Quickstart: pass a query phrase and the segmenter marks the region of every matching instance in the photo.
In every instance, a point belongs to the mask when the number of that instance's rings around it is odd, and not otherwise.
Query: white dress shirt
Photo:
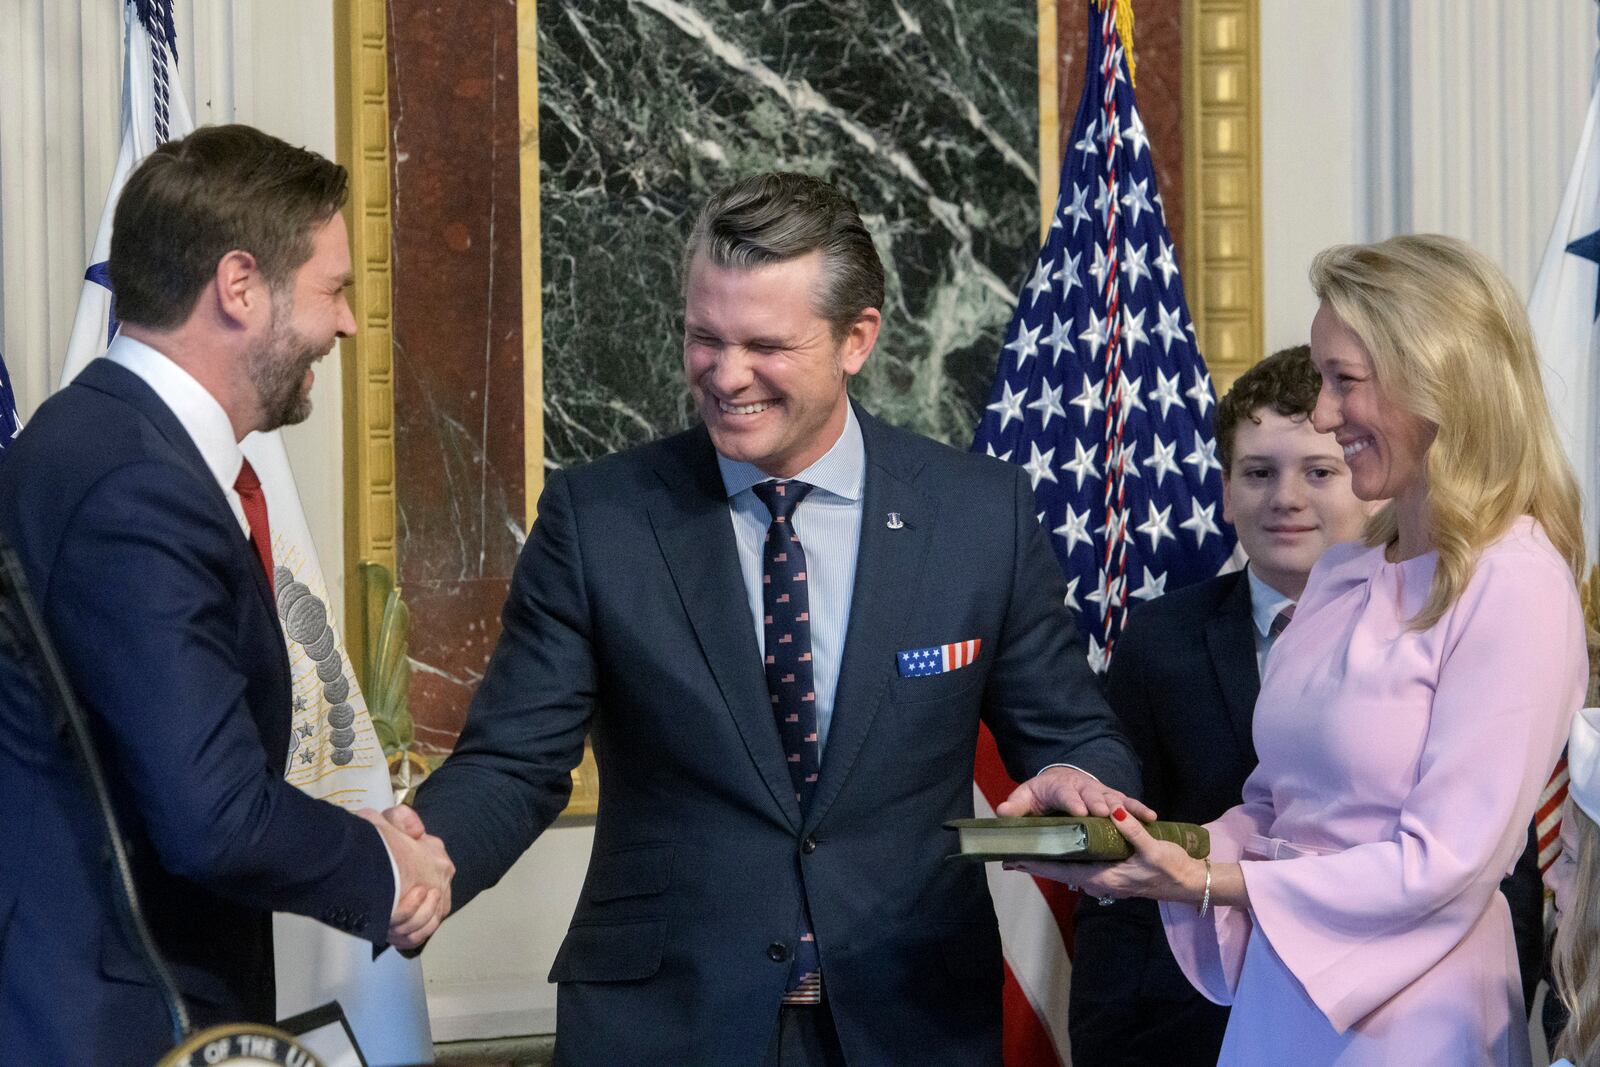
[[[1259,578],[1252,568],[1246,567],[1250,589],[1258,677],[1264,676],[1264,666],[1268,653],[1277,639],[1270,631],[1273,622],[1282,611],[1295,605],[1295,599],[1284,595]]]

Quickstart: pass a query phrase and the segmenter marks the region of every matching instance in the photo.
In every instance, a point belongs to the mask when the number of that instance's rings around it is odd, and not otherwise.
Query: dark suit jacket
[[[1107,679],[1107,696],[1144,769],[1145,799],[1163,819],[1206,823],[1239,803],[1243,783],[1258,762],[1252,740],[1252,714],[1259,688],[1248,577],[1242,570],[1184,588],[1135,607],[1116,648]],[[1074,1062],[1090,1067],[1215,1064],[1228,1011],[1205,1000],[1188,982],[1172,957],[1154,901],[1129,899],[1104,908],[1085,899],[1077,910],[1069,1023]]]
[[[745,1066],[761,1061],[774,1030],[804,893],[820,948],[824,986],[844,1051],[852,1063],[999,1065],[1002,962],[998,934],[982,868],[945,860],[956,844],[942,822],[973,813],[973,761],[980,718],[992,729],[1011,775],[1023,780],[1052,762],[1073,762],[1122,790],[1138,790],[1137,766],[1099,695],[1063,600],[1065,584],[1036,518],[1029,480],[1017,469],[894,429],[860,413],[867,467],[856,583],[834,710],[814,803],[803,819],[781,753],[715,454],[703,427],[550,478],[512,584],[498,644],[454,755],[421,787],[415,806],[458,864],[453,896],[459,905],[495,883],[565,803],[587,729],[601,770],[594,851],[575,916],[549,977],[559,983],[557,1062],[601,1067],[654,1063]],[[940,676],[899,678],[895,652],[973,638],[984,642],[975,664]],[[886,513],[899,512],[904,528],[888,529]]]
[[[1108,700],[1143,764],[1145,799],[1164,819],[1208,823],[1239,803],[1243,784],[1258,762],[1252,740],[1253,710],[1259,691],[1249,579],[1242,569],[1180,590],[1134,608],[1107,675]],[[1069,1028],[1076,1063],[1088,1066],[1214,1064],[1228,1010],[1211,1004],[1189,985],[1172,956],[1154,902],[1131,899],[1103,908],[1087,900],[1077,910]],[[1529,994],[1542,966],[1542,889],[1530,827],[1530,846],[1502,887],[1511,908],[1524,986]]]
[[[176,418],[141,379],[102,359],[46,404],[0,460],[0,533],[12,542],[100,746],[148,921],[198,1024],[275,1018],[270,911],[305,913],[381,944],[392,904],[393,878],[381,839],[370,825],[285,783],[291,696],[285,646],[265,576],[214,478]],[[9,1062],[148,1065],[172,1043],[163,1006],[116,917],[100,828],[83,781],[13,650],[0,656],[0,1048]]]

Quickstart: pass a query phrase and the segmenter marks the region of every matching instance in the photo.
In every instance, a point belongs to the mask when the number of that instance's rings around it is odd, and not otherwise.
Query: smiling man
[[[447,910],[451,867],[437,840],[401,834],[373,812],[367,822],[284,781],[292,711],[291,675],[274,597],[270,522],[264,493],[238,444],[247,434],[303,420],[310,412],[311,365],[355,327],[344,292],[352,269],[341,207],[347,184],[343,167],[249,127],[220,125],[163,145],[132,171],[115,211],[109,266],[122,330],[105,353],[44,405],[0,460],[0,532],[15,548],[67,673],[95,731],[149,928],[197,1025],[276,1019],[271,912],[300,913],[375,943],[415,944]],[[22,661],[0,643],[0,1042],[9,1063],[150,1064],[173,1042],[156,982],[122,924],[101,829],[78,771]]]
[[[695,223],[685,254],[683,365],[702,423],[677,436],[549,477],[503,613],[504,630],[454,755],[421,787],[415,807],[459,863],[453,898],[463,903],[494,883],[564,806],[587,731],[600,765],[600,802],[588,878],[550,979],[559,983],[556,1061],[566,1065],[999,1065],[1001,947],[982,869],[945,860],[956,844],[942,822],[973,813],[972,771],[979,721],[987,722],[1019,788],[1002,810],[1108,813],[1138,787],[1136,766],[1091,678],[1026,476],[1015,467],[950,449],[883,424],[850,402],[846,385],[868,360],[883,324],[884,270],[854,204],[826,182],[797,174],[762,174],[715,195]]]

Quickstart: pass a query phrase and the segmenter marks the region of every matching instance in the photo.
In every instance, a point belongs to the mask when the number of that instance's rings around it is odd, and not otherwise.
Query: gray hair
[[[853,199],[822,179],[794,172],[771,172],[742,179],[714,194],[696,220],[685,249],[682,266],[684,279],[695,256],[703,253],[709,262],[719,267],[745,269],[792,260],[819,250],[823,255],[823,285],[815,298],[817,314],[829,322],[835,337],[841,339],[865,308],[881,308],[884,298],[884,268]]]

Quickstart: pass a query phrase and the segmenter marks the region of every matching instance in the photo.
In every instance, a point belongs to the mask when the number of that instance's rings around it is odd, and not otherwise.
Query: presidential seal
[[[269,1026],[253,1024],[226,1024],[209,1028],[191,1036],[159,1061],[156,1067],[323,1067],[323,1063],[286,1032]]]

